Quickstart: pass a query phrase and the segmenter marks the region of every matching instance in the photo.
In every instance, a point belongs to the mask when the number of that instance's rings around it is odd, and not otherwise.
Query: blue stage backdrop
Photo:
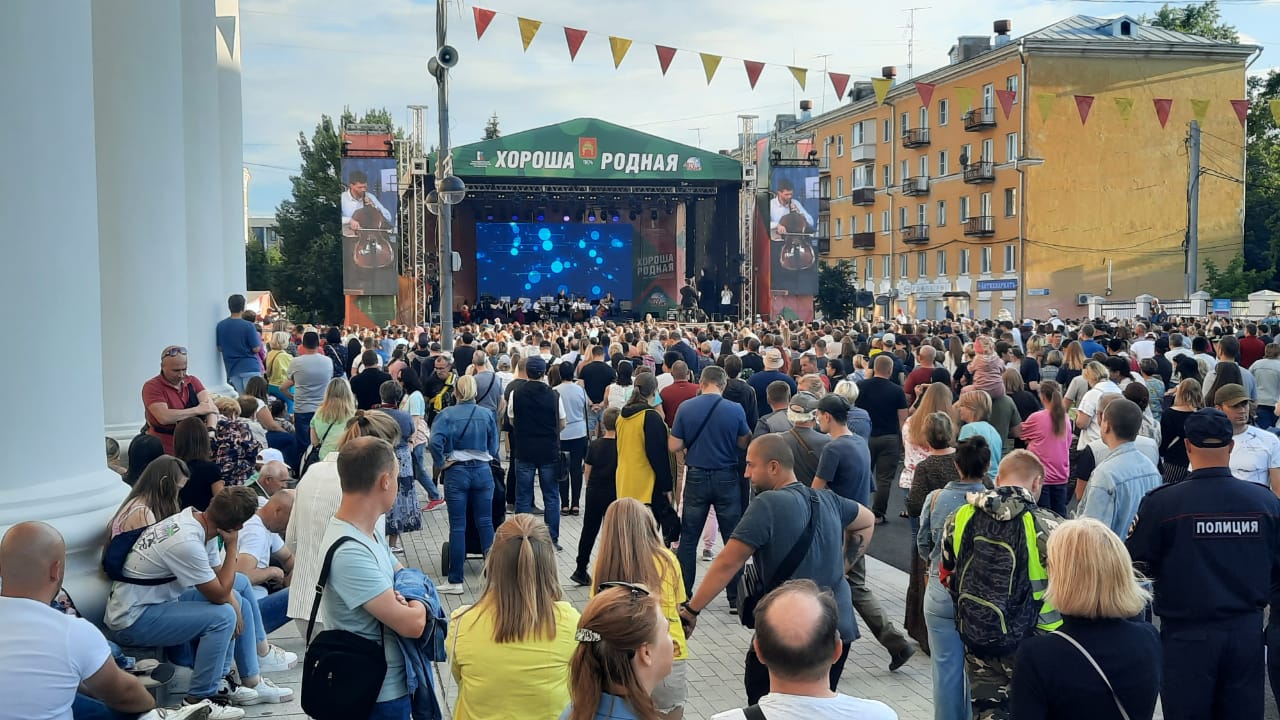
[[[576,297],[584,295],[593,300],[611,292],[616,300],[630,300],[632,293],[632,225],[624,223],[476,223],[478,290],[480,294],[511,298],[553,296],[562,291]]]

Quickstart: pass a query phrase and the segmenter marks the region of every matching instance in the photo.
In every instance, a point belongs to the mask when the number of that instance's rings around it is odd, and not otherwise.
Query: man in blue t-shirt
[[[222,320],[216,326],[216,342],[223,359],[228,381],[241,395],[245,392],[245,386],[250,378],[262,375],[263,370],[259,355],[261,347],[261,338],[255,326],[242,317],[245,307],[244,295],[234,294],[228,298],[229,317]]]
[[[773,409],[768,405],[767,390],[769,384],[775,381],[786,382],[793,396],[798,388],[794,379],[783,371],[786,365],[782,351],[776,348],[771,348],[763,354],[764,371],[754,372],[747,382],[755,391],[758,415],[762,417],[770,413]]]

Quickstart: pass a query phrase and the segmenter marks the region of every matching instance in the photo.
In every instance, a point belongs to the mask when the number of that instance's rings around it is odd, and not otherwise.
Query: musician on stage
[[[357,211],[362,208],[369,207],[378,210],[391,228],[395,228],[395,221],[389,212],[382,205],[374,194],[368,192],[368,179],[365,172],[358,170],[352,170],[348,176],[347,190],[342,193],[341,200],[342,223],[344,228],[344,234],[351,236],[361,229],[361,225],[355,217]]]
[[[794,197],[795,191],[794,186],[789,178],[778,178],[775,189],[775,194],[770,203],[770,219],[771,237],[776,241],[781,241],[784,230],[780,224],[783,218],[789,214],[796,213],[804,217],[810,227],[815,226],[815,221],[804,208],[801,203],[795,201]]]
[[[680,289],[682,313],[686,320],[692,320],[696,315],[695,309],[697,305],[699,293],[694,286],[694,279],[691,277],[686,280],[686,285]]]

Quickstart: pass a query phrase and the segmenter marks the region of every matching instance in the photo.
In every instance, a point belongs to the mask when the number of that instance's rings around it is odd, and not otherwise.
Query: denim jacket
[[[1077,516],[1097,519],[1108,526],[1122,539],[1127,537],[1142,498],[1151,490],[1161,485],[1162,479],[1154,464],[1130,441],[1117,447],[1095,469],[1089,480],[1086,491],[1077,511]]]
[[[918,553],[926,560],[928,577],[936,579],[939,575],[939,565],[941,558],[941,544],[943,531],[946,520],[956,509],[965,504],[968,493],[981,493],[988,489],[980,482],[961,482],[951,481],[945,487],[932,491],[925,499],[916,540]]]
[[[488,453],[491,458],[499,458],[498,439],[498,430],[494,413],[487,408],[476,405],[474,401],[467,401],[445,409],[436,416],[432,424],[430,446],[434,463],[437,467],[442,466],[454,450],[471,450]]]

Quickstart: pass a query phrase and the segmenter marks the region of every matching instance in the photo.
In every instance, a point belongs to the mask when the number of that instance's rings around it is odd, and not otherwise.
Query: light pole
[[[447,44],[447,9],[445,0],[436,0],[436,15],[437,54],[428,61],[428,71],[437,80],[438,92],[439,145],[435,172],[435,190],[428,194],[426,203],[429,210],[438,215],[439,246],[441,338],[442,349],[453,350],[453,257],[451,227],[452,207],[464,199],[466,192],[464,181],[454,175],[449,140],[448,89],[448,72],[458,61],[457,50]]]

